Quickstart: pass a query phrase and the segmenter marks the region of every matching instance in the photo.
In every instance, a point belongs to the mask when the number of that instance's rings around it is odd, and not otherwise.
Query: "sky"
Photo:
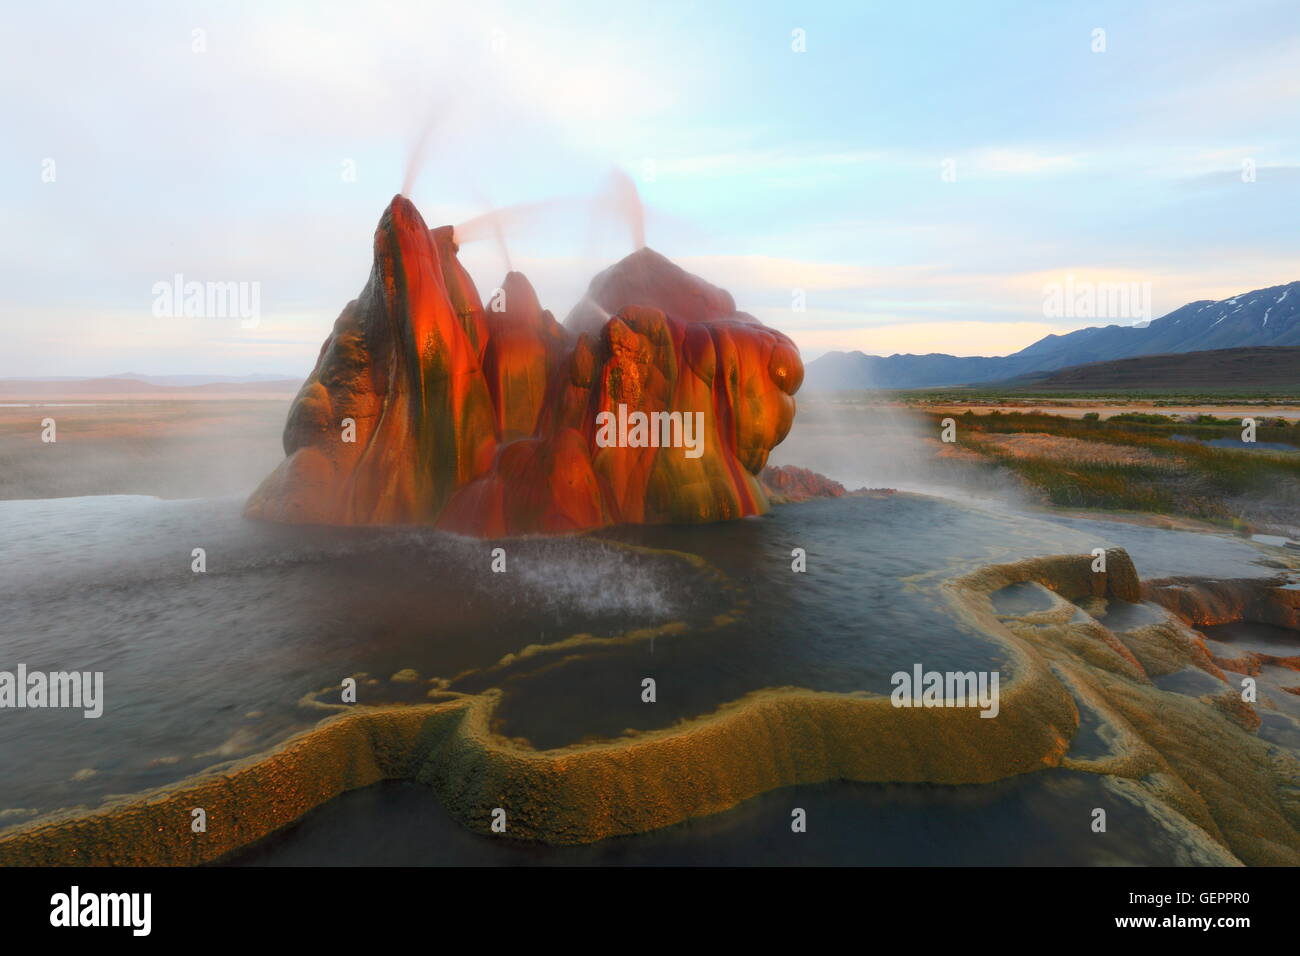
[[[1006,355],[1049,333],[1161,315],[1185,303],[1300,280],[1300,6],[1293,1],[1058,3],[563,2],[176,3],[11,3],[0,39],[0,377],[154,374],[307,374],[340,309],[365,286],[378,216],[404,183],[431,227],[503,209],[505,249],[490,239],[465,243],[460,256],[486,298],[511,265],[529,276],[546,307],[562,320],[595,273],[633,250],[632,234],[610,191],[619,171],[633,180],[645,206],[647,244],[733,294],[739,307],[792,336],[807,361],[829,350]],[[1066,283],[1138,283],[1150,293],[1151,316],[1094,319],[1051,314],[1045,290]],[[257,301],[256,322],[229,309],[194,316],[160,304],[161,287],[182,282],[233,283]]]

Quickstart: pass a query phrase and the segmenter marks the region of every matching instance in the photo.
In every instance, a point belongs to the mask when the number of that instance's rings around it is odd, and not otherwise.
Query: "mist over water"
[[[684,607],[674,582],[682,575],[680,558],[630,551],[593,538],[519,540],[508,545],[508,573],[493,574],[489,543],[421,529],[346,529],[284,527],[243,520],[240,499],[173,501],[131,496],[0,502],[0,618],[6,621],[0,669],[103,671],[106,714],[95,721],[65,711],[19,710],[0,721],[0,765],[27,769],[0,778],[0,813],[8,809],[46,810],[157,785],[265,747],[315,723],[323,713],[298,706],[300,698],[363,671],[378,682],[362,686],[362,702],[421,701],[432,679],[488,666],[530,644],[558,641],[576,633],[617,634],[633,620],[641,627],[678,619],[699,623],[704,611]],[[415,688],[390,683],[388,677],[409,667],[423,676]],[[193,571],[193,548],[205,550],[206,572]],[[25,817],[0,815],[1,827]]]
[[[130,494],[0,501],[0,669],[103,671],[105,716],[95,721],[70,711],[15,710],[0,721],[0,766],[24,768],[0,778],[0,829],[43,813],[163,786],[266,750],[335,711],[342,678],[356,675],[362,704],[399,706],[426,702],[431,694],[500,692],[492,728],[526,746],[548,749],[674,726],[767,687],[800,687],[840,693],[889,693],[891,674],[921,661],[928,669],[1006,671],[1004,648],[954,620],[936,588],[945,578],[985,564],[1114,545],[1128,548],[1143,575],[1272,575],[1252,546],[1234,539],[1021,511],[947,468],[929,418],[883,404],[840,405],[819,398],[802,400],[792,433],[772,457],[827,473],[847,486],[910,488],[940,493],[822,500],[776,508],[766,516],[715,525],[611,528],[583,536],[482,541],[420,528],[322,528],[283,526],[244,520],[239,510],[258,475],[228,466],[232,459],[278,460],[284,406],[275,402],[222,419],[204,405],[175,410],[66,409],[82,438],[54,446],[41,471],[17,477],[32,492],[58,485],[67,494],[107,475],[121,487],[225,493],[173,500]],[[950,797],[919,789],[893,792],[881,806],[923,822],[950,805]],[[824,811],[847,826],[880,796],[832,788]],[[694,849],[677,838],[640,845],[668,860],[690,859]],[[165,444],[131,444],[160,414],[172,416]],[[1006,829],[1018,832],[1027,806],[1016,797],[1008,804]],[[804,547],[814,574],[791,574],[790,553]],[[641,681],[652,674],[661,691],[653,708],[640,699]],[[1285,745],[1296,731],[1279,719],[1262,732]],[[1177,858],[1186,848],[1176,833],[1154,859]],[[507,572],[492,572],[492,548],[505,548]],[[192,571],[194,548],[205,550],[206,573]],[[752,808],[729,818],[743,836]],[[1027,795],[1037,814],[1051,801]]]
[[[552,614],[565,609],[576,609],[590,615],[613,614],[655,622],[668,620],[681,611],[678,581],[680,570],[671,565],[658,566],[637,555],[611,546],[576,549],[561,542],[546,542],[537,544],[517,570],[518,583],[541,606]]]
[[[299,705],[304,695],[335,702],[342,677],[361,673],[361,703],[416,703],[442,678],[458,691],[505,690],[497,716],[503,732],[543,748],[663,726],[709,712],[753,690],[774,686],[889,692],[889,674],[918,660],[941,669],[1003,667],[999,649],[953,621],[932,587],[965,567],[1045,553],[1081,553],[1098,544],[1127,546],[1141,569],[1173,574],[1218,567],[1243,573],[1258,554],[1244,542],[1096,522],[1006,521],[1004,515],[931,499],[903,496],[811,502],[777,509],[766,517],[708,526],[617,528],[598,535],[506,540],[507,573],[491,572],[491,543],[420,529],[291,528],[248,521],[239,515],[240,499],[177,501],[131,496],[0,502],[0,619],[5,622],[2,669],[103,671],[105,715],[96,721],[68,711],[19,710],[0,720],[0,765],[24,769],[0,778],[0,827],[21,822],[32,814],[158,786],[273,745],[321,719],[322,711]],[[639,699],[640,680],[653,672],[664,690],[653,709]],[[818,574],[791,575],[790,550],[805,546]],[[510,658],[528,646],[576,639],[563,653]],[[194,547],[206,550],[206,573],[192,571]],[[416,682],[393,682],[389,677],[409,668]]]
[[[800,394],[794,425],[785,440],[772,451],[770,464],[803,466],[838,481],[851,491],[860,488],[891,488],[964,500],[998,502],[1018,508],[1032,503],[1016,482],[1007,480],[997,469],[985,466],[974,468],[954,457],[946,457],[935,422],[918,411],[892,403],[884,395],[874,399],[848,401],[826,396],[807,397]]]

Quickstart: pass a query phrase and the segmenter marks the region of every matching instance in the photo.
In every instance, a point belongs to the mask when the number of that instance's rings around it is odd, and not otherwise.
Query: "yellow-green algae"
[[[1175,618],[1114,633],[1092,619],[1077,620],[1075,606],[1058,598],[1055,608],[1002,620],[1006,629],[1067,679],[1076,695],[1104,720],[1114,755],[1100,759],[1064,759],[1061,766],[1132,780],[1153,797],[1211,835],[1243,862],[1258,865],[1296,865],[1300,860],[1300,761],[1253,735],[1261,719],[1230,685],[1220,695],[1198,698],[1162,691],[1150,679],[1191,665],[1223,679],[1200,636]],[[960,603],[984,627],[995,617],[988,594],[1019,581],[1038,581],[1067,598],[1129,596],[1134,588],[1126,584],[1118,594],[1099,594],[1099,583],[1085,558],[1046,558],[986,568],[950,583]],[[1280,589],[1255,582],[1254,589],[1264,596]],[[1106,561],[1114,574],[1116,551],[1109,551]]]
[[[945,583],[942,590],[955,613],[1003,645],[1012,675],[1002,683],[1000,715],[992,721],[967,708],[894,708],[886,697],[864,693],[838,694],[786,687],[757,690],[703,718],[616,739],[541,751],[491,731],[498,689],[432,704],[376,708],[356,706],[266,753],[179,783],[91,810],[48,815],[0,834],[0,864],[183,865],[212,861],[268,835],[343,792],[387,779],[413,779],[432,787],[448,811],[470,829],[488,834],[493,808],[505,808],[510,837],[569,845],[646,831],[732,808],[743,800],[780,787],[839,779],[867,782],[983,783],[1055,766],[1105,774],[1195,828],[1249,864],[1300,863],[1299,762],[1253,736],[1240,706],[1159,691],[1149,675],[1207,661],[1195,633],[1174,622],[1113,634],[1060,598],[1052,609],[1016,618],[998,618],[989,595],[1010,584],[1035,580],[1067,598],[1132,599],[1140,585],[1125,552],[1112,550],[1105,576],[1091,573],[1091,556],[1048,557],[985,568]],[[1066,756],[1079,721],[1076,696],[1102,718],[1112,754],[1087,761]],[[207,833],[191,833],[191,809],[207,811]]]

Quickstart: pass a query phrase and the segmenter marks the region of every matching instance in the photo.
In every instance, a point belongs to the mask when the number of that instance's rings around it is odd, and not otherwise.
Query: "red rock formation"
[[[633,304],[660,310],[678,320],[691,323],[727,318],[732,318],[756,324],[757,320],[746,314],[736,312],[734,300],[729,293],[687,272],[660,254],[646,247],[640,249],[597,275],[592,281],[587,292],[566,318],[566,326],[576,332],[596,333],[621,308]]]
[[[760,480],[773,496],[778,496],[786,501],[796,502],[825,497],[843,497],[848,493],[842,484],[816,472],[796,466],[769,466],[760,473]]]
[[[503,442],[533,435],[540,416],[551,371],[569,347],[569,338],[548,311],[543,311],[531,285],[521,272],[510,272],[490,304],[487,314],[488,340],[484,366],[496,415],[498,435]]]
[[[249,499],[246,514],[277,521],[338,524],[426,523],[477,536],[568,532],[617,523],[703,522],[763,513],[769,501],[756,477],[792,423],[803,367],[791,340],[735,309],[732,297],[645,248],[600,274],[562,328],[542,307],[524,275],[512,271],[485,307],[459,261],[450,227],[430,231],[410,201],[396,196],[375,231],[375,267],[361,296],[345,308],[290,412],[283,439],[287,458]]]

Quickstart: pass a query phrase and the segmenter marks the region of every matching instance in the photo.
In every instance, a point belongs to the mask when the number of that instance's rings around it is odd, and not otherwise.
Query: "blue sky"
[[[366,282],[374,222],[402,182],[413,144],[430,129],[412,195],[430,224],[464,221],[493,206],[529,205],[509,220],[508,254],[561,319],[594,273],[631,250],[627,230],[602,196],[615,168],[633,177],[647,206],[648,244],[734,293],[740,307],[791,334],[809,359],[831,348],[1004,355],[1048,333],[1094,323],[1044,316],[1044,285],[1065,280],[1148,282],[1155,316],[1187,302],[1300,279],[1300,10],[1294,2],[1174,3],[557,3],[409,4],[177,3],[23,5],[9,10],[0,48],[5,133],[0,151],[0,375],[307,372],[338,311]],[[153,286],[180,273],[188,280],[259,283],[261,320],[249,329],[236,318],[155,316]],[[500,283],[506,264],[494,242],[467,242],[461,256],[484,293]],[[1095,29],[1105,30],[1105,52],[1093,52]],[[1242,182],[1243,162],[1255,165],[1255,182]]]

